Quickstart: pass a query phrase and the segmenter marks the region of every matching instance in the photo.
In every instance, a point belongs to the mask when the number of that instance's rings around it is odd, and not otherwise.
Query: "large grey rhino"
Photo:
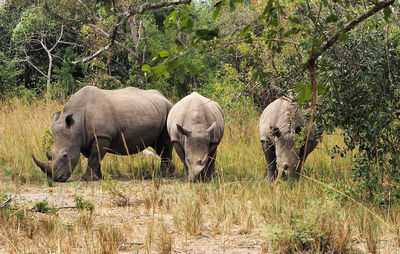
[[[124,155],[137,153],[150,145],[161,157],[161,165],[163,170],[172,173],[175,168],[171,162],[172,150],[172,144],[166,128],[166,120],[172,105],[162,94],[155,90],[143,90],[131,87],[119,90],[103,90],[93,86],[86,86],[73,95],[65,105],[62,112],[57,112],[53,117],[52,129],[54,140],[52,152],[45,152],[49,161],[41,162],[32,155],[35,162],[47,176],[55,181],[63,182],[69,178],[77,163],[81,153],[88,158],[88,169],[81,179],[86,181],[101,179],[100,162],[106,153]]]
[[[167,127],[173,146],[184,165],[187,173],[186,181],[208,180],[215,172],[215,163],[217,147],[223,137],[224,129],[224,117],[221,107],[215,102],[202,96],[194,91],[193,93],[185,97],[173,106],[169,114],[167,122]]]
[[[278,172],[282,172],[282,176],[289,176],[295,179],[299,178],[299,171],[301,167],[301,162],[305,152],[305,158],[313,151],[317,144],[315,125],[312,126],[306,149],[305,146],[305,140],[301,141],[307,133],[306,131],[308,123],[305,122],[304,117],[300,109],[288,98],[283,97],[274,101],[266,107],[261,116],[260,121],[260,138],[263,150],[268,166],[267,178],[269,182],[274,181],[278,174]]]

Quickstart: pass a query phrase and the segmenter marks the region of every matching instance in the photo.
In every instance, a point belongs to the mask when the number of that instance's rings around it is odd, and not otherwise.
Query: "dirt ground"
[[[71,180],[65,183],[54,183],[53,187],[49,187],[46,183],[40,185],[34,184],[27,184],[16,186],[11,179],[2,177],[0,181],[0,193],[14,194],[14,202],[26,205],[29,209],[37,202],[47,200],[50,205],[60,208],[58,215],[63,224],[76,228],[78,218],[82,212],[74,208],[62,208],[75,206],[74,196],[80,196],[85,200],[91,201],[94,205],[92,228],[94,229],[101,224],[106,224],[121,229],[123,239],[118,248],[118,253],[136,253],[149,252],[156,253],[160,252],[157,239],[159,227],[153,225],[165,224],[172,241],[172,253],[256,253],[269,252],[268,247],[264,246],[261,230],[258,226],[248,232],[244,232],[237,225],[233,225],[225,232],[217,232],[211,229],[207,218],[204,218],[201,231],[195,235],[190,235],[175,225],[173,212],[176,210],[170,208],[170,213],[159,204],[154,208],[149,202],[148,194],[153,192],[154,185],[152,181],[146,180],[133,182],[129,180],[118,180],[118,189],[124,190],[123,195],[129,199],[128,205],[122,206],[117,196],[107,191],[104,182],[87,183],[77,180]],[[164,193],[172,193],[184,185],[178,180],[167,180],[162,183]],[[153,243],[148,247],[150,227],[153,227]],[[91,245],[82,247],[82,249],[75,247],[72,252],[80,252]],[[0,253],[6,253],[5,249],[0,246]],[[166,196],[164,200],[171,198]]]

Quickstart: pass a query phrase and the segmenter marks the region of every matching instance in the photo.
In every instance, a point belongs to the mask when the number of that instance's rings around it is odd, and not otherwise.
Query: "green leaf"
[[[319,95],[323,95],[325,91],[326,87],[326,84],[318,83],[317,84],[317,94]]]
[[[172,12],[171,11],[170,15],[169,15],[164,19],[163,23],[165,28],[169,27],[172,21],[173,24],[177,24],[177,22],[178,12],[176,10]]]
[[[247,34],[248,34],[250,30],[250,26],[248,24],[247,27],[246,25],[239,36],[239,39],[241,39],[245,38]]]
[[[297,34],[300,30],[300,29],[296,27],[293,27],[285,33],[284,36],[287,37],[291,35],[293,35]]]
[[[179,60],[177,59],[175,59],[168,62],[168,68],[171,70],[175,70],[180,64]]]
[[[338,16],[334,14],[332,14],[328,16],[325,21],[327,23],[332,23],[338,21]]]
[[[151,70],[151,67],[149,65],[145,64],[142,66],[142,71],[146,72]]]
[[[168,51],[164,50],[160,52],[160,57],[165,57],[169,56],[170,53]]]
[[[104,8],[104,10],[108,16],[111,12],[112,5],[112,1],[110,0],[97,0],[96,3],[96,8]]]
[[[215,10],[214,10],[212,18],[213,18],[214,21],[217,17],[218,17],[222,7],[225,3],[225,1],[223,0],[219,1],[214,5]]]
[[[386,6],[383,10],[384,15],[384,19],[388,24],[389,22],[389,20],[392,13],[392,11],[389,5],[387,8]]]
[[[295,89],[298,93],[298,105],[300,105],[304,104],[304,102],[311,100],[311,94],[312,96],[311,89],[311,84],[305,83],[297,83]]]
[[[251,81],[253,82],[257,81],[259,75],[259,71],[258,71],[254,73],[253,73],[251,77]]]
[[[276,34],[277,36],[277,31],[273,29],[269,29],[267,33],[262,35],[263,38],[270,39],[275,37]]]
[[[240,3],[244,2],[242,1],[244,0],[230,0],[229,4],[230,10],[231,12],[235,10],[236,8],[235,4]]]
[[[276,27],[279,25],[279,21],[277,17],[271,17],[270,22],[269,20],[269,25]]]
[[[348,38],[348,36],[344,29],[343,23],[342,22],[339,26],[340,31],[339,40],[341,42],[343,42],[347,40]]]
[[[235,9],[235,4],[233,0],[230,0],[229,2],[230,12],[233,12]]]
[[[178,79],[179,84],[183,84],[185,79],[185,68],[182,66],[183,67],[179,68],[176,74],[176,78]]]
[[[273,5],[273,0],[268,0],[266,7],[264,8],[262,16],[265,16],[267,14],[269,15],[271,11],[273,8],[272,9]]]
[[[230,47],[228,51],[229,54],[234,55],[235,55],[235,50],[232,48],[234,47]]]
[[[200,39],[205,40],[212,40],[213,38],[218,37],[218,33],[220,31],[217,29],[210,30],[208,29],[198,29],[200,30],[196,30],[196,34]]]

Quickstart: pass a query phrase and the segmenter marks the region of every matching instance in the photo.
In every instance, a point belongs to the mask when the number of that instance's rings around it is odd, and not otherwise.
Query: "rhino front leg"
[[[210,148],[210,150],[208,154],[208,164],[207,166],[200,176],[202,178],[199,180],[206,181],[210,180],[213,178],[217,176],[215,169],[215,165],[217,150],[217,145],[211,145]]]
[[[276,158],[275,147],[273,143],[269,141],[261,141],[262,145],[262,148],[266,159],[267,165],[267,180],[269,183],[273,182],[276,178],[278,174],[278,172],[276,166]]]
[[[88,166],[86,171],[82,178],[83,181],[97,181],[101,179],[102,177],[101,169],[101,165],[100,163],[106,153],[106,147],[109,147],[110,143],[109,139],[99,137],[96,143],[95,139],[92,143],[89,157],[88,158]]]
[[[188,173],[188,165],[186,165],[185,158],[185,153],[183,148],[180,143],[176,142],[173,142],[173,146],[180,159],[183,163],[185,167],[186,173],[185,181],[187,181]]]

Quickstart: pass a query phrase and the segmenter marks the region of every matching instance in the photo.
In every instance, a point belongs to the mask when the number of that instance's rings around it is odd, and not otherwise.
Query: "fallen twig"
[[[8,200],[6,200],[1,204],[0,209],[4,208],[6,206],[14,199],[13,195],[11,195],[6,199]]]

